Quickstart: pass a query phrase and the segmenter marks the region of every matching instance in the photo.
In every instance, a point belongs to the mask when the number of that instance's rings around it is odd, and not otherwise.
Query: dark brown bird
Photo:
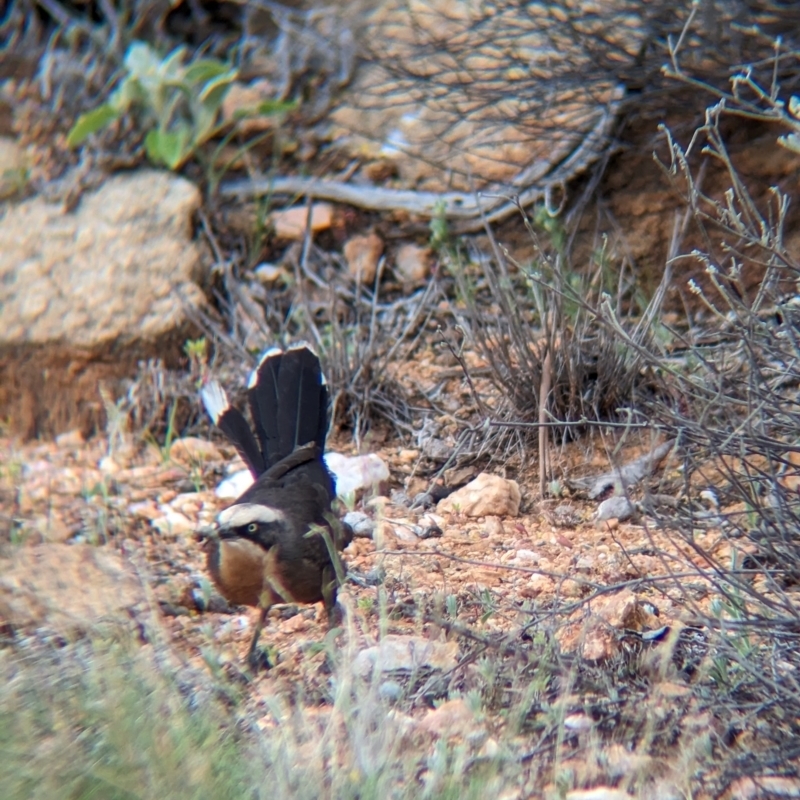
[[[332,505],[335,495],[334,479],[322,458],[328,426],[328,391],[318,357],[308,345],[301,343],[287,349],[271,348],[262,357],[249,382],[247,396],[255,435],[240,411],[231,406],[219,383],[210,382],[200,391],[205,407],[215,424],[228,436],[250,469],[256,482],[216,518],[216,532],[206,541],[207,567],[216,586],[227,601],[262,609],[247,656],[251,668],[258,664],[256,646],[270,606],[279,603],[315,603],[322,600],[332,623],[339,578],[334,562],[335,552],[349,544],[353,533],[333,516]]]

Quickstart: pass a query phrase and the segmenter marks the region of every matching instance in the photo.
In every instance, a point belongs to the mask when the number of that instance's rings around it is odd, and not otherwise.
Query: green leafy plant
[[[449,255],[454,252],[454,242],[449,226],[446,214],[446,205],[443,200],[436,203],[434,215],[431,219],[429,225],[430,237],[429,241],[430,245],[440,256]]]
[[[125,77],[107,102],[79,117],[68,136],[68,144],[74,148],[124,114],[135,109],[142,114],[142,124],[149,128],[144,141],[146,152],[152,162],[177,169],[205,142],[219,131],[218,118],[222,102],[237,73],[229,64],[210,58],[200,58],[186,64],[186,47],[178,47],[162,59],[149,44],[134,41],[130,46],[124,59]]]
[[[194,382],[197,389],[201,388],[203,381],[203,377],[206,371],[208,358],[208,344],[206,338],[203,337],[195,340],[187,339],[184,345],[183,351],[189,360],[190,374]]]

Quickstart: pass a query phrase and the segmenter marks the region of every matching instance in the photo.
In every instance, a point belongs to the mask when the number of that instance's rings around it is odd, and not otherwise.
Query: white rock
[[[85,439],[81,431],[76,429],[58,435],[55,440],[56,444],[60,447],[78,447],[85,444]]]
[[[333,452],[327,452],[324,457],[326,464],[335,477],[337,494],[341,499],[352,495],[359,490],[371,488],[390,478],[388,467],[378,454],[370,454],[358,456],[348,456]]]
[[[611,787],[600,786],[589,789],[584,789],[569,791],[565,793],[566,800],[633,800],[633,796],[621,790]]]
[[[254,483],[253,477],[249,470],[241,470],[224,479],[215,489],[216,496],[226,499],[236,499]]]
[[[375,521],[362,512],[351,511],[345,514],[341,522],[348,524],[352,528],[354,536],[365,538],[372,538],[376,525]]]
[[[388,633],[377,645],[364,649],[357,654],[353,662],[353,672],[364,678],[374,671],[384,673],[397,671],[410,672],[423,667],[444,671],[454,668],[457,663],[458,646],[456,642],[440,643],[417,636],[406,636]]]
[[[117,463],[111,456],[106,456],[99,460],[98,468],[105,474],[112,475],[120,471],[121,467]]]
[[[635,514],[635,508],[626,496],[613,496],[600,503],[597,509],[595,516],[597,521],[602,521],[615,518],[621,521],[627,520]]]
[[[274,284],[285,274],[283,269],[276,265],[268,263],[262,263],[255,268],[254,273],[255,277],[262,283],[268,285]]]
[[[442,500],[437,505],[437,513],[459,513],[469,517],[494,516],[518,516],[522,493],[517,482],[486,473],[481,473],[474,480]]]
[[[152,521],[152,526],[158,530],[161,534],[168,535],[178,535],[188,533],[194,530],[195,524],[188,519],[184,514],[178,512],[166,505],[162,505],[158,508],[164,515]]]

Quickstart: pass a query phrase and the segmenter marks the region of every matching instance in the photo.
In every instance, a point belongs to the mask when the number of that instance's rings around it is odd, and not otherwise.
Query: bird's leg
[[[253,672],[257,671],[262,662],[257,649],[257,645],[260,634],[265,624],[270,605],[261,607],[259,617],[251,642],[246,659],[248,665]]]
[[[333,628],[337,626],[341,623],[341,612],[336,602],[338,583],[338,579],[333,565],[328,565],[323,568],[322,575],[322,587],[323,603],[328,615],[329,628]]]

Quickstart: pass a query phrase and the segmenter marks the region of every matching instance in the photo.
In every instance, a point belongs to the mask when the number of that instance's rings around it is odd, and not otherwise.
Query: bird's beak
[[[213,542],[218,542],[219,538],[219,532],[217,524],[210,524],[206,523],[199,526],[195,533],[196,540],[205,548]]]

